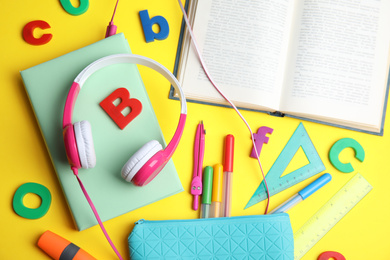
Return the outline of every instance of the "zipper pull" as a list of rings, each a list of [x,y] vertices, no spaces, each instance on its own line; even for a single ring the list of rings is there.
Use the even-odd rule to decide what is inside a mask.
[[[135,225],[141,224],[146,220],[143,219],[138,220],[136,223],[135,221]]]

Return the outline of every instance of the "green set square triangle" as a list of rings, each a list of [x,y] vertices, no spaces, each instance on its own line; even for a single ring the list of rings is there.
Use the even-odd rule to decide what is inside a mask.
[[[302,123],[300,123],[288,142],[265,177],[268,186],[270,197],[292,186],[325,170],[325,167],[316,150],[307,132]],[[302,148],[309,162],[309,163],[283,176],[282,175],[300,147]],[[245,207],[247,208],[256,204],[257,203],[262,201],[268,197],[265,188],[264,181],[262,181]]]

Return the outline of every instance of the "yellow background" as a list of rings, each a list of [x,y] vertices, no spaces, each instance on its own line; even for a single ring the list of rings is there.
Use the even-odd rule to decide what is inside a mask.
[[[19,71],[41,63],[103,39],[115,2],[105,0],[91,1],[87,12],[79,16],[72,16],[63,9],[59,1],[36,1],[3,1],[0,10],[1,23],[0,74],[0,102],[1,126],[0,145],[1,179],[0,186],[1,198],[0,259],[45,259],[49,258],[36,245],[36,241],[44,231],[50,230],[64,237],[99,259],[116,259],[98,226],[79,232],[75,228],[22,83]],[[303,121],[304,125],[329,173],[333,176],[332,181],[312,196],[289,211],[293,230],[298,229],[358,171],[373,185],[373,190],[306,254],[303,259],[316,259],[320,253],[331,250],[340,252],[348,259],[390,259],[389,241],[390,225],[390,169],[389,162],[390,136],[390,118],[386,120],[384,136],[376,136]],[[164,219],[192,219],[198,217],[198,212],[191,210],[192,196],[188,193],[192,175],[194,135],[198,122],[203,119],[207,132],[204,165],[212,165],[222,162],[224,137],[228,134],[235,135],[235,152],[232,215],[237,216],[241,215],[264,214],[265,200],[248,209],[243,209],[262,179],[256,160],[249,157],[252,146],[247,129],[232,109],[189,103],[187,124],[180,144],[173,158],[185,191],[179,194],[105,222],[105,226],[122,255],[128,259],[127,238],[133,227],[134,222],[142,218],[151,220]],[[177,1],[142,0],[144,1],[120,1],[115,21],[119,32],[123,32],[127,38],[133,52],[156,60],[172,71],[174,63],[182,16]],[[263,125],[274,129],[268,144],[264,145],[260,158],[266,173],[268,171],[300,122],[296,119],[272,117],[261,113],[242,111],[254,132]],[[30,221],[19,216],[12,210],[12,198],[17,188],[25,182],[34,182],[42,184],[52,192],[52,203],[48,213],[40,219]],[[140,70],[166,140],[171,140],[179,115],[179,102],[168,99],[169,84],[148,76],[149,71]],[[367,156],[362,164],[355,159],[352,150],[346,149],[341,155],[341,161],[352,162],[355,172],[347,174],[338,171],[329,163],[328,151],[336,141],[346,137],[355,138],[364,148]],[[147,9],[151,18],[160,14],[168,20],[170,33],[166,40],[146,43],[144,37],[138,13]],[[40,19],[48,22],[52,28],[43,32],[54,34],[52,40],[47,44],[40,46],[29,45],[22,39],[22,29],[28,22]],[[270,210],[312,181],[316,176],[271,197]],[[37,207],[41,199],[30,193],[23,202],[30,207]],[[305,164],[305,158],[300,152],[289,167],[290,171]],[[42,33],[39,29],[34,32],[38,35]],[[78,1],[71,0],[77,7]]]

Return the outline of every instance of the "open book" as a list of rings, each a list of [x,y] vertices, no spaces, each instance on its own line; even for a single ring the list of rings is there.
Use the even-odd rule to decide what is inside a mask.
[[[364,0],[346,0],[334,1],[322,0],[266,1],[254,0],[250,1],[242,0],[190,0],[188,12],[200,49],[210,74],[222,91],[238,107],[247,109],[281,113],[287,115],[372,133],[382,135],[387,100],[389,67],[390,33],[390,1]],[[198,102],[224,105],[228,104],[213,87],[203,72],[190,40],[187,30],[183,29],[182,37],[179,42],[178,56],[175,70],[188,100]],[[176,94],[171,90],[170,97],[175,98]]]

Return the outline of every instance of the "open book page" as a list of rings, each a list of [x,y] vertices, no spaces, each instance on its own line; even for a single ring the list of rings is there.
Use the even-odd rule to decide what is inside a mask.
[[[282,82],[282,75],[287,45],[291,15],[291,1],[285,0],[268,2],[240,0],[236,1],[224,0],[197,0],[196,15],[193,26],[194,32],[206,64],[212,77],[225,95],[238,106],[245,103],[253,104],[252,108],[263,109],[267,107],[272,111],[278,109],[279,98]],[[194,50],[184,53],[187,57],[186,64],[181,64],[185,70],[181,70],[178,75],[187,98],[209,101],[226,104],[224,100],[209,82],[202,69]]]
[[[299,0],[299,7],[295,17],[295,31],[289,51],[289,61],[281,110],[287,113],[315,118],[333,118],[336,123],[361,125],[366,127],[373,126],[380,126],[385,98],[388,73],[388,64],[390,36],[390,0],[342,0],[338,1],[324,0]]]

